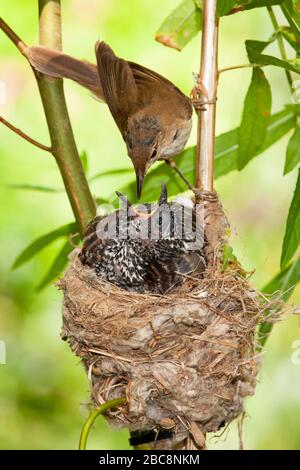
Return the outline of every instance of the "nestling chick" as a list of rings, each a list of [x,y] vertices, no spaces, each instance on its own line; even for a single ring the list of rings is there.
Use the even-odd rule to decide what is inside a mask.
[[[139,292],[167,293],[181,283],[185,275],[189,274],[198,275],[204,271],[206,264],[203,247],[204,243],[202,227],[196,227],[196,215],[194,209],[189,209],[177,203],[168,203],[165,184],[163,186],[161,195],[157,204],[147,204],[133,207],[122,194],[118,194],[123,203],[122,208],[104,217],[96,217],[88,227],[80,257],[82,263],[91,267],[99,277],[115,284],[124,289]],[[191,243],[196,241],[197,249],[194,244],[191,249]]]

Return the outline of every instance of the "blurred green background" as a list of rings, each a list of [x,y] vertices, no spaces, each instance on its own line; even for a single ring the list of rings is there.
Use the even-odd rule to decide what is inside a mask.
[[[50,155],[35,148],[2,126],[0,130],[0,251],[0,340],[5,341],[7,350],[7,364],[0,367],[0,447],[4,449],[72,449],[77,448],[81,427],[88,412],[89,397],[88,382],[80,364],[60,338],[62,295],[53,284],[37,294],[36,287],[60,247],[61,241],[52,244],[28,264],[12,273],[11,266],[17,254],[35,238],[72,220],[72,214],[65,194],[15,190],[7,185],[20,184],[44,185],[59,188],[63,186],[56,165]],[[94,42],[99,38],[108,42],[119,55],[152,68],[169,78],[188,94],[193,85],[192,73],[197,71],[199,66],[200,36],[196,37],[181,53],[158,44],[153,38],[160,24],[177,3],[172,0],[161,2],[148,0],[63,0],[63,44],[65,52],[93,61]],[[254,160],[240,173],[234,172],[218,180],[216,186],[233,228],[232,245],[246,270],[255,270],[252,280],[256,287],[262,287],[278,270],[284,226],[295,181],[296,173],[283,177],[284,155],[287,137]],[[246,449],[300,449],[300,365],[292,362],[293,342],[300,339],[299,320],[291,317],[276,326],[265,351],[256,394],[246,402],[247,418],[244,425],[244,444]],[[87,92],[70,82],[65,82],[65,89],[70,114],[79,150],[85,150],[89,157],[89,175],[119,167],[131,167],[123,141],[106,107],[90,97]],[[7,38],[0,33],[0,79],[6,86],[6,101],[0,104],[0,114],[41,142],[50,143],[37,87],[30,68]],[[219,67],[247,63],[244,45],[246,39],[266,39],[273,32],[266,10],[258,9],[224,18],[221,22]],[[251,71],[244,69],[223,74],[220,81],[217,117],[217,133],[223,132],[239,125],[243,101],[250,79]],[[28,44],[37,44],[37,1],[2,0],[0,14]],[[127,431],[112,431],[101,419],[95,424],[88,446],[95,449],[129,449]],[[273,112],[292,101],[283,70],[265,68],[273,90]],[[97,179],[92,186],[93,195],[105,198],[132,176],[133,172],[125,177]],[[237,426],[234,422],[222,436],[209,438],[209,448],[238,448]],[[293,303],[299,303],[300,291],[298,287],[292,298]],[[195,128],[189,144],[195,144]]]

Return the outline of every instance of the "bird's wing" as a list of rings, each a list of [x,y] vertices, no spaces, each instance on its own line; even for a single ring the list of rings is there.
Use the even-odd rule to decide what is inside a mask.
[[[98,71],[105,99],[116,122],[123,136],[127,126],[128,117],[135,111],[138,95],[138,91],[133,72],[129,64],[126,60],[118,58],[107,44],[104,41],[96,43],[96,52]]]
[[[192,114],[191,100],[185,95],[170,81],[156,72],[133,62],[128,62],[117,57],[109,46],[103,42],[97,42],[96,51],[98,66],[85,61],[76,59],[59,51],[43,46],[32,46],[28,48],[27,53],[28,60],[35,70],[53,77],[71,79],[86,88],[103,101],[109,100],[108,104],[119,127],[122,132],[129,114],[134,111],[137,99],[141,102],[148,99],[148,91],[153,94],[153,87],[149,87],[149,83],[153,85],[153,81],[163,86],[166,93],[172,93],[170,98],[174,99],[174,89],[181,100],[182,108],[186,114],[186,118],[190,118]]]
[[[160,87],[163,86],[165,91],[170,94],[170,98],[174,100],[174,93],[175,91],[177,96],[181,101],[181,108],[185,111],[187,119],[191,118],[192,114],[192,104],[190,99],[179,89],[170,81],[161,75],[139,64],[132,62],[128,62],[132,70],[138,89],[142,89],[145,90],[148,86],[150,82],[156,82]],[[141,93],[138,94],[141,95]]]

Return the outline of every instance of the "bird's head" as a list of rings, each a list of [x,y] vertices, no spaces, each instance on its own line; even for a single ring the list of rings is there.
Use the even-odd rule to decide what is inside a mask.
[[[163,137],[160,124],[158,120],[149,116],[143,117],[138,116],[128,122],[128,128],[125,138],[127,146],[128,155],[132,161],[136,173],[137,191],[137,196],[139,199],[142,191],[144,177],[148,170],[161,156],[161,152]]]
[[[128,154],[132,161],[136,173],[137,193],[139,199],[142,191],[142,189],[145,175],[151,166],[159,159],[171,157],[179,153],[183,149],[191,131],[191,120],[182,120],[178,123],[179,119],[170,121],[166,124],[161,122],[156,118],[142,115],[138,115],[128,121],[128,127],[125,137]]]

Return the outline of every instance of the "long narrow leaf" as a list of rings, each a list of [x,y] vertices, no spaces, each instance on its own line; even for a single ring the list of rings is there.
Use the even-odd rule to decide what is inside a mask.
[[[282,11],[286,18],[292,30],[298,41],[300,41],[300,13],[295,6],[295,2],[292,0],[284,0],[281,5],[281,7]]]
[[[287,26],[283,27],[281,27],[280,32],[280,33],[284,38],[297,53],[298,55],[300,51],[300,38],[297,37],[291,27]]]
[[[270,6],[274,5],[278,5],[282,3],[284,1],[282,0],[238,0],[237,3],[237,4],[242,5],[244,5],[247,10],[256,8]]]
[[[65,191],[65,189],[63,188],[55,188],[44,186],[39,185],[23,184],[9,184],[5,186],[11,189],[23,190],[36,191],[52,193],[60,193]]]
[[[170,14],[164,21],[158,30],[155,37],[156,40],[167,46],[181,51],[185,45],[201,30],[201,11],[194,0],[183,0]]]
[[[286,157],[284,169],[284,174],[286,174],[293,170],[300,162],[300,127],[297,127],[294,133],[290,139],[288,143],[286,153]]]
[[[98,179],[105,177],[119,176],[122,174],[127,174],[132,172],[133,171],[132,168],[121,168],[117,169],[114,169],[105,171],[94,175],[90,178],[89,177],[89,182],[92,182]]]
[[[300,64],[298,59],[291,61],[283,60],[273,56],[265,54],[262,54],[262,52],[271,42],[267,42],[252,40],[247,40],[245,44],[247,52],[250,62],[262,65],[271,65],[279,67],[300,74]]]
[[[263,292],[269,294],[274,294],[277,292],[282,295],[282,299],[286,302],[288,301],[292,294],[296,285],[300,280],[300,257],[299,257],[286,268],[280,272],[262,289]],[[273,327],[273,323],[266,321],[260,325],[258,333],[259,343],[260,347],[263,347],[270,334]]]
[[[251,83],[246,96],[244,106],[242,119],[238,134],[238,143],[239,143],[237,164],[239,170],[245,167],[248,162],[255,156],[256,152],[261,146],[265,138],[270,116],[272,96],[270,86],[262,70],[258,68],[253,69]]]
[[[286,303],[292,294],[294,289],[296,285],[300,280],[300,255],[295,261],[291,263],[283,270],[276,275],[262,290],[264,293],[273,294],[276,292],[280,292],[282,294],[282,298]]]
[[[163,22],[156,34],[155,39],[164,45],[181,51],[201,29],[201,21],[203,0],[183,0],[167,17]],[[225,0],[217,0],[217,12],[218,16],[223,16],[245,10],[281,4],[283,0]]]
[[[49,269],[49,270],[38,286],[37,289],[38,291],[42,289],[57,278],[60,275],[67,264],[69,255],[74,248],[71,244],[67,241],[62,248],[58,253]]]
[[[289,210],[284,238],[283,243],[281,259],[281,269],[285,268],[291,259],[298,248],[300,243],[300,170],[299,168],[297,181],[295,190]]]
[[[13,264],[12,269],[16,269],[28,261],[39,252],[55,240],[59,238],[76,232],[78,228],[76,223],[70,223],[59,228],[40,237],[33,242],[20,253],[16,259]]]
[[[232,9],[236,3],[236,1],[234,0],[217,0],[217,16],[221,17],[227,15]]]

